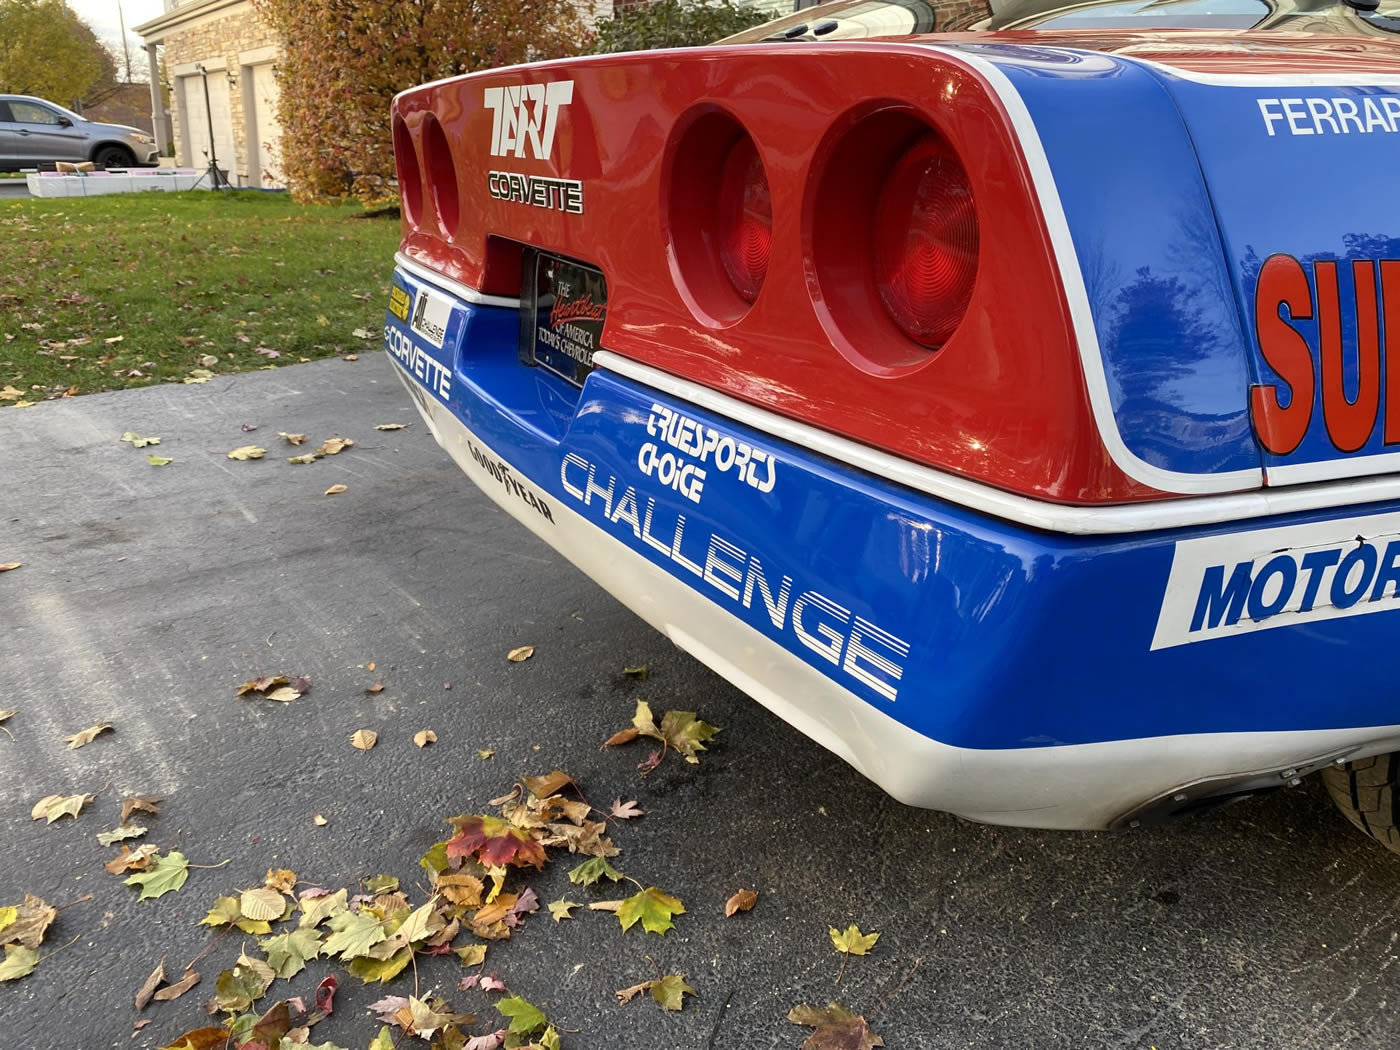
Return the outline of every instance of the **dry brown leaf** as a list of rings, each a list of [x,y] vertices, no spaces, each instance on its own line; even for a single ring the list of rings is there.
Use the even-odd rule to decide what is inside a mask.
[[[95,799],[95,794],[78,794],[65,796],[56,794],[45,797],[37,802],[31,811],[31,817],[36,820],[43,819],[50,824],[64,816],[70,816],[76,818],[84,807]]]
[[[339,494],[348,490],[348,486],[344,484],[336,484],[329,487],[324,494],[329,495]]]
[[[23,563],[19,562],[9,562],[7,563],[0,563],[0,573],[12,571],[21,567]]]
[[[476,754],[480,760],[488,760],[494,757],[494,750],[489,748],[477,749]]]
[[[318,826],[325,826],[328,824],[328,820],[320,813],[313,814],[313,823]]]
[[[265,877],[264,886],[282,893],[292,894],[297,881],[297,874],[287,869],[269,869]]]
[[[132,813],[139,811],[145,812],[155,815],[159,815],[159,806],[165,799],[161,796],[134,796],[123,799],[119,824],[125,825]]]
[[[372,748],[376,745],[378,736],[376,731],[366,729],[359,729],[351,737],[351,742],[354,747],[361,750],[366,751]]]
[[[614,747],[629,743],[634,740],[639,736],[639,730],[634,727],[630,727],[615,733],[604,742],[603,747]]]
[[[380,680],[365,689],[365,692],[370,695],[377,695],[383,691],[384,687],[382,680]]]
[[[316,451],[317,456],[337,455],[343,449],[355,446],[353,439],[336,437],[332,437],[323,442]]]
[[[109,873],[116,875],[123,874],[129,871],[143,871],[149,867],[151,858],[158,852],[158,845],[147,843],[133,850],[128,846],[122,845],[120,854],[107,862],[104,866]]]
[[[615,913],[619,911],[625,902],[625,900],[606,900],[604,901],[593,902],[588,905],[590,910],[611,912]]]
[[[512,649],[507,655],[507,659],[511,662],[522,662],[532,657],[536,648],[530,644]]]
[[[156,990],[165,980],[164,956],[156,967],[146,979],[136,994],[134,1002],[136,1010],[141,1011],[150,1001]]]
[[[377,666],[376,662],[372,661],[367,664],[366,670],[372,673],[375,671]]]
[[[384,424],[376,425],[375,428],[378,431],[398,431],[406,428],[409,424],[397,423],[392,423],[390,424]]]
[[[90,727],[64,739],[69,749],[75,749],[80,748],[91,742],[99,735],[105,732],[114,731],[113,724],[104,722]]]
[[[306,454],[290,457],[288,457],[287,462],[297,465],[303,465],[315,462],[317,458],[314,453],[306,453]]]
[[[180,997],[200,982],[200,973],[190,971],[179,981],[156,991],[153,998],[157,1001],[172,1001]]]
[[[648,991],[657,983],[652,980],[648,980],[636,985],[615,991],[615,994],[620,1004],[627,1004],[638,995]]]
[[[289,443],[293,445],[302,445],[307,439],[307,435],[303,433],[296,433],[278,432],[278,436],[282,437]]]
[[[753,890],[741,889],[728,899],[725,905],[725,917],[731,917],[737,913],[750,911],[756,904],[759,895]]]
[[[281,893],[276,889],[264,886],[259,888],[242,891],[239,898],[239,907],[242,917],[254,921],[270,921],[280,919],[286,907]]]
[[[432,729],[418,731],[414,736],[413,741],[417,747],[422,748],[437,741],[437,735]]]

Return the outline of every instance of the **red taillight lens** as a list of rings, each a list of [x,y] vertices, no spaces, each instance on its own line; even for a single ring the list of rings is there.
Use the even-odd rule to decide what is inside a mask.
[[[896,163],[881,191],[875,214],[875,277],[882,301],[897,325],[915,341],[934,350],[942,346],[957,328],[970,302],[978,261],[978,226],[968,177],[952,148],[932,130],[917,140]]]
[[[744,135],[730,148],[721,175],[716,230],[722,267],[738,293],[747,303],[755,302],[765,278],[769,262],[772,234],[772,216],[771,199],[767,178],[753,140]]]

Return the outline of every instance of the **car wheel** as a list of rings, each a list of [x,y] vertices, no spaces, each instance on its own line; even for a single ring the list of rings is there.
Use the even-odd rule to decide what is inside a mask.
[[[1347,818],[1362,831],[1392,851],[1400,854],[1400,752],[1392,752],[1324,769],[1321,775],[1331,797]]]
[[[133,153],[125,147],[116,145],[107,145],[97,150],[94,156],[94,164],[102,168],[123,168],[136,166],[136,161]]]

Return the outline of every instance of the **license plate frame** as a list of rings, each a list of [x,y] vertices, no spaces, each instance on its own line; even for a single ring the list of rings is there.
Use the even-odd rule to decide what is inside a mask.
[[[593,369],[592,356],[599,347],[607,309],[606,279],[598,268],[538,249],[527,249],[522,260],[519,351],[522,363],[544,369],[580,388]]]

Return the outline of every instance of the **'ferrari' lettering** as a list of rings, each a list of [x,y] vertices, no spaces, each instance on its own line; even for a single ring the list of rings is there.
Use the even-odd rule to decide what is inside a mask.
[[[1390,94],[1368,94],[1360,96],[1271,98],[1258,98],[1257,104],[1268,135],[1272,137],[1282,132],[1295,136],[1395,133],[1400,132],[1400,97]]]

